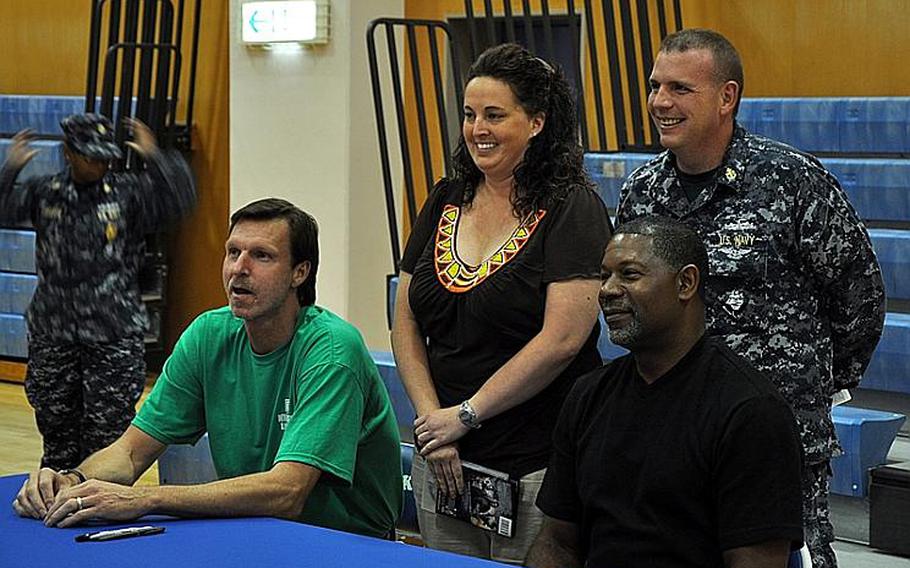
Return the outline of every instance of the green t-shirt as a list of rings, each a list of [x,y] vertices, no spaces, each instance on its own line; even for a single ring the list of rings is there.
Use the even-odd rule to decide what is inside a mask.
[[[295,335],[288,344],[264,356],[253,353],[241,319],[234,317],[227,306],[200,315],[181,336],[152,391],[132,424],[165,444],[194,443],[207,430],[216,473],[222,479],[268,470],[279,461],[305,462],[323,472],[307,500],[300,521],[366,535],[383,536],[393,528],[401,508],[402,492],[399,434],[387,392],[356,328],[324,308],[312,306],[300,309]]]

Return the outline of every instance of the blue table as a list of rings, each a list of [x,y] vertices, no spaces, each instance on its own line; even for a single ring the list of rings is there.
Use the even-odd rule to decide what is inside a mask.
[[[108,528],[146,524],[167,527],[164,534],[103,542],[75,543],[75,535],[102,529],[95,527],[66,529],[46,528],[37,520],[19,518],[12,509],[11,503],[26,477],[19,476],[0,477],[0,567],[57,568],[64,566],[173,568],[179,566],[251,567],[256,566],[351,568],[363,566],[398,568],[421,567],[446,568],[495,567],[501,564],[277,519],[267,518],[201,519],[146,518],[139,522],[104,526]]]

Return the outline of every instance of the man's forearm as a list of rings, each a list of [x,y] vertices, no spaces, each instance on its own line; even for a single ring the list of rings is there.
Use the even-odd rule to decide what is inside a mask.
[[[130,451],[122,445],[115,443],[91,455],[76,468],[88,479],[96,479],[124,485],[132,485],[144,472],[146,467],[137,472],[137,467],[133,462]]]
[[[252,474],[195,486],[130,487],[95,479],[67,488],[57,496],[46,517],[42,515],[48,526],[71,527],[96,519],[119,521],[133,520],[148,514],[165,514],[188,517],[269,516],[299,520],[307,499],[321,474],[320,470],[301,463],[284,462],[275,465],[269,472]],[[94,474],[101,470],[89,470]]]
[[[86,458],[78,468],[81,473],[88,479],[97,479],[125,485],[132,485],[151,465],[166,448],[165,445],[136,427],[131,425],[114,443]]]
[[[137,488],[142,498],[147,499],[150,513],[163,514],[186,517],[269,516],[298,520],[309,495],[319,476],[319,471],[309,467],[313,471],[302,476],[283,474],[274,470],[198,485]]]

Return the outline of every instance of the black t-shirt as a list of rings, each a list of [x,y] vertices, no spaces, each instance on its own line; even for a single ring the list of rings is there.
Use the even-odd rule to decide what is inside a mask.
[[[605,206],[594,192],[585,188],[574,189],[548,209],[531,212],[506,243],[481,266],[469,266],[458,258],[454,245],[463,196],[463,184],[442,180],[429,196],[410,236],[400,267],[413,275],[409,290],[410,306],[426,340],[430,371],[442,407],[454,406],[471,397],[501,367],[542,330],[548,283],[576,278],[599,278],[601,261],[611,231]],[[596,343],[600,329],[596,323],[585,344],[567,369],[539,394],[525,402],[483,422],[481,429],[473,430],[458,441],[461,458],[519,476],[547,467],[553,430],[561,404],[577,377],[601,365]]]
[[[770,382],[716,338],[704,338],[674,368],[649,386],[639,375],[632,355],[626,356],[601,369],[581,377],[567,399],[554,434],[554,453],[536,504],[548,516],[578,524],[588,566],[635,567],[722,567],[722,551],[781,538],[802,545],[800,476],[801,452],[793,414]]]
[[[694,202],[698,197],[702,191],[714,182],[718,168],[713,169],[699,174],[688,174],[682,171],[677,168],[676,172],[681,186],[687,198],[690,203]]]

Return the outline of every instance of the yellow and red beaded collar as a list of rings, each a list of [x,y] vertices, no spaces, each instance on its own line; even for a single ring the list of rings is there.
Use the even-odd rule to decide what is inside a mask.
[[[527,242],[546,213],[546,210],[539,210],[529,215],[515,230],[507,241],[491,256],[476,267],[471,267],[458,258],[454,250],[455,230],[461,210],[456,205],[448,204],[444,206],[437,228],[434,259],[438,281],[451,293],[462,293],[471,290],[514,258]]]

